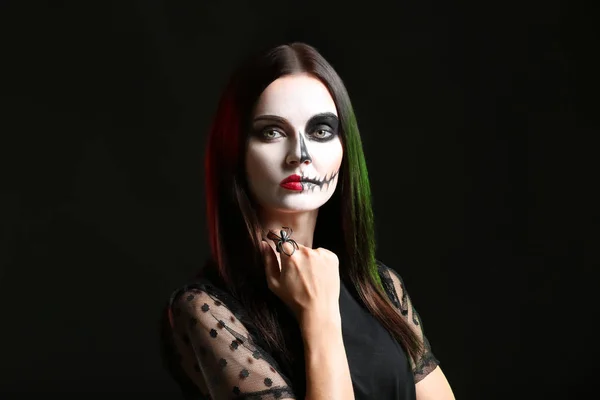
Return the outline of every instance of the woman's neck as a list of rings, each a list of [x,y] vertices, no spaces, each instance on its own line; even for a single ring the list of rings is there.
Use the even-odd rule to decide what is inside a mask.
[[[280,236],[280,231],[283,227],[287,227],[291,228],[293,232],[291,238],[305,247],[312,248],[315,227],[318,213],[318,209],[315,210],[299,212],[282,212],[276,211],[272,212],[260,211],[259,216],[260,222],[263,229],[263,238],[267,240],[266,236],[270,229],[276,234]]]

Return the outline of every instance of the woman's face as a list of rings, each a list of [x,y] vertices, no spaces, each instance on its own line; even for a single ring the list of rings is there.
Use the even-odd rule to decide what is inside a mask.
[[[260,206],[266,209],[287,212],[308,211],[317,209],[330,199],[336,188],[343,154],[343,150],[339,132],[339,123],[335,104],[328,90],[318,79],[306,74],[296,74],[279,78],[270,84],[259,97],[252,116],[250,136],[248,142],[245,162],[248,184],[253,196]]]

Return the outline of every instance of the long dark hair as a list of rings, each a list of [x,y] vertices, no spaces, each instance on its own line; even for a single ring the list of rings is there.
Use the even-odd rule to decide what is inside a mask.
[[[313,240],[315,247],[324,247],[334,252],[339,257],[341,278],[385,328],[393,335],[413,360],[417,359],[423,349],[419,339],[385,294],[375,257],[374,223],[368,174],[357,123],[347,91],[341,79],[329,63],[311,46],[300,42],[276,47],[244,63],[234,74],[221,99],[210,131],[205,160],[207,212],[212,260],[211,264],[234,297],[242,303],[268,350],[289,356],[284,333],[278,319],[275,304],[279,301],[267,286],[260,250],[261,232],[255,205],[248,191],[244,160],[252,110],[259,96],[268,85],[279,77],[296,73],[307,73],[319,79],[328,89],[336,105],[341,125],[340,131],[344,153],[338,185],[330,200],[320,208]]]

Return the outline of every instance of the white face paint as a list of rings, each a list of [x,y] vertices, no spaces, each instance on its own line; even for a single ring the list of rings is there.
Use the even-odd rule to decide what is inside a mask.
[[[249,187],[254,197],[262,208],[286,212],[307,211],[318,209],[331,198],[336,187],[343,154],[342,144],[340,140],[336,106],[328,90],[318,79],[306,74],[294,74],[277,79],[268,86],[259,97],[252,116],[251,131],[248,143],[245,163]],[[287,178],[296,174],[301,177],[300,182],[281,183]]]

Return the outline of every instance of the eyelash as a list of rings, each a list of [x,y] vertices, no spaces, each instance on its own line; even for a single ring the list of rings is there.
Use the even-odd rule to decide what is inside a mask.
[[[277,128],[269,127],[260,131],[259,135],[261,138],[266,140],[269,141],[277,139],[278,138],[270,138],[266,137],[265,133],[276,132],[283,136],[284,134],[280,132]]]
[[[318,141],[327,141],[331,139],[335,136],[334,132],[329,127],[322,126],[317,128],[319,129],[315,129],[313,133],[325,132],[328,134],[324,137],[319,137],[313,136],[314,139]]]

